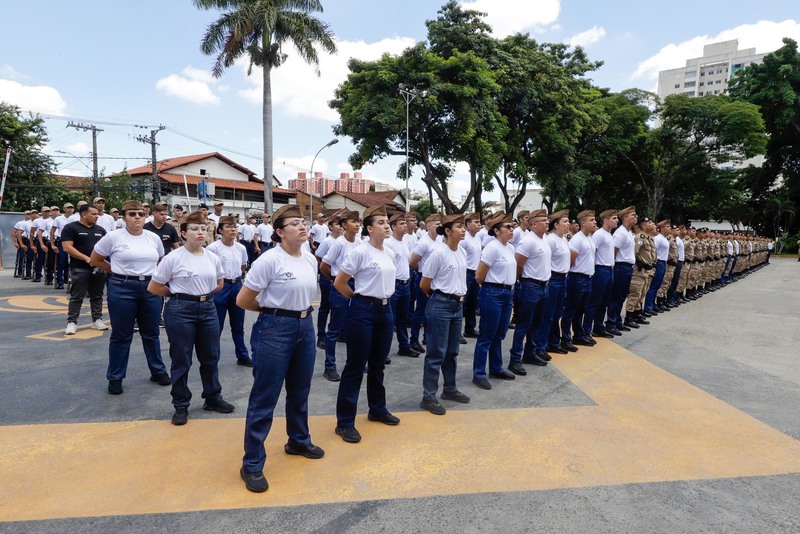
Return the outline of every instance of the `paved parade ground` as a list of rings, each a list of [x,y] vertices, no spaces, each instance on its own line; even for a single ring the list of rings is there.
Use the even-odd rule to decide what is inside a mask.
[[[770,265],[725,288],[651,319],[650,325],[553,360],[546,368],[527,366],[528,375],[509,382],[492,380],[493,389],[485,392],[470,383],[474,339],[460,349],[458,385],[473,400],[464,406],[442,401],[449,413],[438,417],[420,409],[423,359],[397,356],[395,342],[385,377],[389,409],[403,421],[395,428],[367,421],[364,394],[356,425],[364,437],[360,444],[347,444],[334,434],[337,385],[322,378],[324,354],[319,350],[310,401],[312,440],[327,452],[320,461],[284,454],[285,419],[277,418],[267,442],[267,493],[250,494],[240,479],[244,418],[252,377],[250,369],[237,365],[228,329],[223,333],[220,378],[225,399],[237,406],[231,415],[203,411],[197,365],[189,374],[195,396],[186,427],[173,427],[169,388],[152,384],[139,339],[135,336],[123,395],[109,396],[105,376],[109,333],[90,330],[87,299],[76,336],[65,336],[66,293],[14,278],[9,268],[0,273],[0,532],[529,532],[800,532],[800,264],[794,259],[773,259]],[[162,353],[169,362],[166,334],[162,331]],[[337,346],[340,372],[346,347]],[[255,314],[247,312],[247,335]],[[511,333],[503,344],[507,360]]]

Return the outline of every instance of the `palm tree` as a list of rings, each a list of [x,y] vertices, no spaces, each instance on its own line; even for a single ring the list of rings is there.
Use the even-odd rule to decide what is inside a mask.
[[[292,43],[302,58],[308,63],[314,65],[319,76],[317,46],[329,53],[336,53],[336,47],[332,33],[327,24],[314,17],[312,13],[323,12],[320,0],[192,0],[195,6],[204,10],[216,9],[224,11],[218,19],[208,26],[201,42],[201,51],[207,55],[217,55],[212,72],[215,77],[221,77],[225,68],[231,67],[237,59],[245,55],[249,58],[248,76],[254,65],[263,69],[263,140],[265,213],[273,213],[272,185],[273,181],[273,144],[271,90],[271,70],[281,65],[288,57],[282,50],[284,43]]]

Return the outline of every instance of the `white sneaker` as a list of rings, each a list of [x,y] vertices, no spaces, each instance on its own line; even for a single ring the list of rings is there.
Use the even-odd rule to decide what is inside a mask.
[[[100,318],[92,323],[91,328],[97,330],[108,330],[109,328]]]
[[[76,334],[77,331],[77,327],[76,323],[68,322],[64,333],[66,335],[72,335]]]

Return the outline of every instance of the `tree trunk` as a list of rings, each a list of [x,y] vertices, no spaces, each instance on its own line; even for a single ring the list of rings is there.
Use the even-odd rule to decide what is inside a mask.
[[[265,214],[271,217],[274,212],[272,190],[273,184],[273,141],[272,118],[271,91],[271,66],[267,61],[263,68],[263,135],[264,201]]]

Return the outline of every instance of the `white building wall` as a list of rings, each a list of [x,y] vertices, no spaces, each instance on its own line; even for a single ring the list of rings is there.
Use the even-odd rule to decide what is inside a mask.
[[[171,169],[167,172],[171,174],[185,174],[193,176],[200,176],[200,170],[205,169],[207,177],[248,182],[248,175],[238,170],[226,163],[214,157],[209,158]]]

